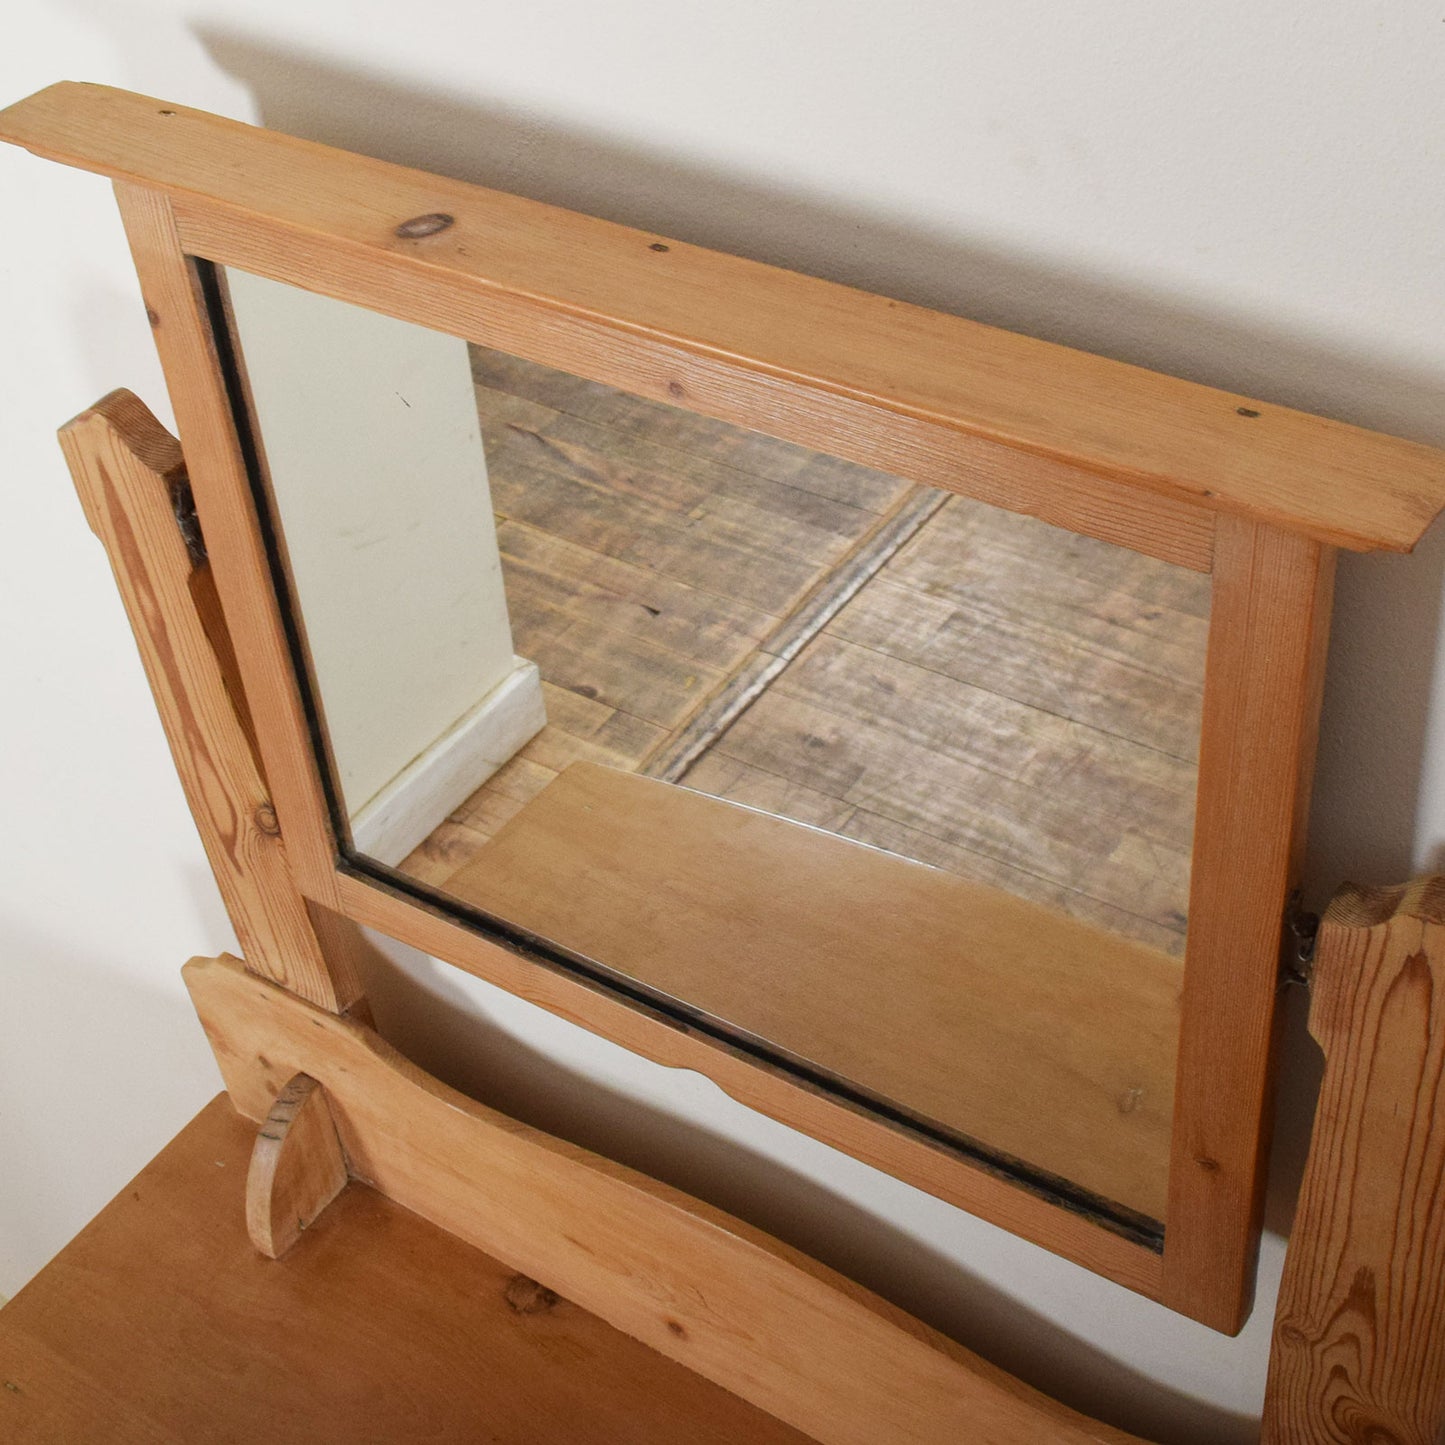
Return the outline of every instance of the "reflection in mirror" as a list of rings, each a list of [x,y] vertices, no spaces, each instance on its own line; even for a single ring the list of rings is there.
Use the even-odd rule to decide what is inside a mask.
[[[1209,585],[1208,576],[551,368],[234,271],[227,278],[231,321],[333,784],[357,852],[581,960],[939,1144],[972,1152],[1155,1243],[1164,1216]]]

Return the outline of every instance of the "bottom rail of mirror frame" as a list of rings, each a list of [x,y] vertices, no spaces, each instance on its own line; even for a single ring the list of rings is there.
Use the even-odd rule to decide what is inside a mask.
[[[463,970],[662,1066],[696,1071],[740,1103],[1135,1292],[1168,1305],[1213,1328],[1232,1334],[1243,1324],[1253,1277],[1239,1280],[1228,1310],[1165,1298],[1164,1240],[1139,1238],[1076,1201],[1062,1199],[984,1157],[975,1157],[788,1068],[740,1040],[690,1024],[607,982],[566,968],[517,942],[487,933],[401,875],[341,860],[335,878],[342,912],[355,922]]]

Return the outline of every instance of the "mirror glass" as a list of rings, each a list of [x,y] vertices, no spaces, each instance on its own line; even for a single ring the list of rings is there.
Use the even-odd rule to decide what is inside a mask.
[[[1209,592],[1208,576],[701,414],[234,270],[218,278],[256,454],[258,501],[272,530],[338,815],[352,858],[405,876],[475,922],[524,939],[931,1141],[975,1156],[1131,1235],[1158,1243],[1165,1205]]]

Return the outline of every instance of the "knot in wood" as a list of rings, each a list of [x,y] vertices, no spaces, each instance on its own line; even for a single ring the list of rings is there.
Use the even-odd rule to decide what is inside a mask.
[[[522,1274],[516,1274],[508,1283],[504,1291],[504,1297],[509,1307],[517,1314],[528,1315],[546,1312],[554,1308],[559,1302],[559,1296],[536,1281]]]
[[[394,234],[400,239],[420,239],[436,234],[451,227],[455,221],[454,216],[441,212],[433,212],[414,217],[402,222],[395,227]]]

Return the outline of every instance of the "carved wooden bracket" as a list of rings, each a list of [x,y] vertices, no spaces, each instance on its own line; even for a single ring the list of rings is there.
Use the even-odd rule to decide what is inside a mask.
[[[247,1228],[254,1247],[271,1258],[282,1257],[348,1183],[348,1168],[322,1086],[311,1076],[298,1072],[279,1093],[258,1133],[251,1160],[246,1187]]]

